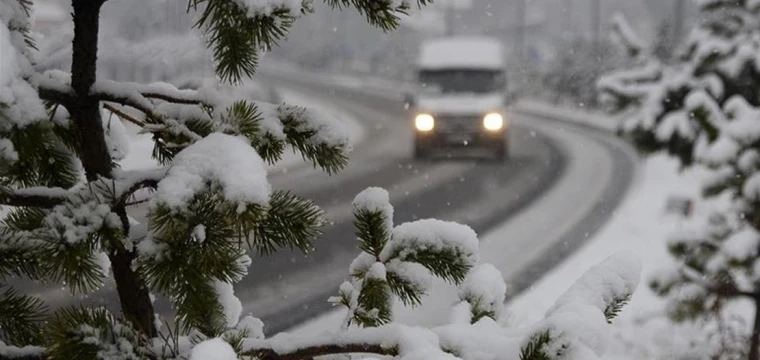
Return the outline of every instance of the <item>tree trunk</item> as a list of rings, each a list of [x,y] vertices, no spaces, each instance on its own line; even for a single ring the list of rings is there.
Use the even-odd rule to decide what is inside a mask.
[[[112,178],[112,162],[105,139],[98,100],[90,96],[90,89],[96,79],[99,21],[100,10],[105,0],[72,0],[73,10],[74,32],[72,66],[72,86],[77,96],[75,103],[69,105],[69,110],[75,127],[81,159],[88,181],[93,181],[101,177]],[[134,250],[118,246],[108,251],[124,317],[135,325],[147,336],[153,337],[157,334],[154,324],[154,312],[148,290],[141,278],[132,269],[132,262],[135,257]],[[123,207],[114,210],[121,217],[127,217]],[[129,236],[128,222],[124,227],[124,236]]]
[[[750,347],[749,351],[748,360],[760,360],[760,298],[755,297],[755,317],[751,336]]]

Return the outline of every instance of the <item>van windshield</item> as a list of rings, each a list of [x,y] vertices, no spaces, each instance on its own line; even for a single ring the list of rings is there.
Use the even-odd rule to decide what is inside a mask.
[[[422,70],[419,75],[419,80],[423,93],[430,95],[460,93],[475,93],[480,94],[500,91],[505,88],[505,80],[503,71],[495,70]]]

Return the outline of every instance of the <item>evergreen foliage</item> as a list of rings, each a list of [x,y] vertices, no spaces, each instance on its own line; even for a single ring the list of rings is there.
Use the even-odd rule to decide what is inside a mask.
[[[626,114],[620,130],[622,135],[632,140],[643,153],[666,152],[678,159],[684,167],[700,167],[708,172],[698,204],[709,209],[689,219],[687,227],[668,240],[668,250],[678,264],[675,268],[664,270],[650,281],[650,287],[671,302],[667,308],[672,319],[680,321],[721,318],[726,304],[741,299],[749,299],[757,308],[760,303],[760,232],[760,205],[758,201],[758,148],[760,141],[759,125],[760,69],[759,65],[760,5],[756,1],[740,0],[704,0],[699,2],[702,20],[667,64],[651,54],[638,58],[636,66],[609,74],[598,83],[604,102],[610,110]],[[760,316],[750,335],[748,359],[760,359]]]
[[[550,344],[552,340],[550,332],[549,330],[533,335],[525,346],[521,349],[520,360],[551,360],[562,355],[561,353],[551,354],[547,353],[546,347]]]

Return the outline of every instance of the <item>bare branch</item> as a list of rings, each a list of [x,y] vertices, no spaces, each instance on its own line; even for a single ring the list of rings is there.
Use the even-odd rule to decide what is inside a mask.
[[[63,194],[43,193],[22,190],[13,190],[5,192],[0,192],[0,204],[9,206],[20,207],[52,208],[66,201],[67,197]]]
[[[91,95],[102,101],[106,101],[116,103],[134,108],[144,113],[150,117],[159,119],[163,117],[156,113],[153,108],[148,99],[141,96],[120,96],[113,94],[100,92],[102,93],[91,93]]]
[[[319,356],[346,354],[373,354],[391,356],[399,355],[396,347],[386,347],[376,344],[367,344],[357,343],[359,344],[328,345],[324,345],[302,348],[289,353],[278,353],[272,349],[257,349],[245,351],[240,355],[243,357],[251,356],[263,360],[309,360]]]
[[[171,95],[159,93],[149,92],[146,92],[141,95],[148,98],[161,100],[172,103],[181,104],[194,105],[198,105],[203,102],[198,99],[190,99],[186,98],[172,97]]]
[[[38,94],[40,99],[53,102],[57,104],[63,105],[64,107],[68,107],[76,101],[76,95],[73,93],[61,91],[60,89],[52,88],[45,88],[41,83],[38,89]]]
[[[106,103],[105,105],[104,103],[104,108],[105,108],[118,116],[123,119],[136,125],[140,127],[144,127],[145,123],[135,118],[118,108],[110,104]]]
[[[139,190],[147,188],[155,189],[158,185],[159,179],[145,179],[135,183],[123,192],[119,199],[113,207],[121,207],[126,206],[129,199],[133,194]]]

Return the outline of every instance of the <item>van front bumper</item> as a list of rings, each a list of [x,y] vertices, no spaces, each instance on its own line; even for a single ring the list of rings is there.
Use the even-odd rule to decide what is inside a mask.
[[[488,147],[497,146],[504,143],[507,137],[508,129],[504,129],[497,131],[486,131],[486,130],[475,132],[436,132],[435,130],[428,132],[423,132],[417,131],[415,137],[415,141],[417,145],[427,148],[433,148],[444,147],[448,148],[459,147]]]

